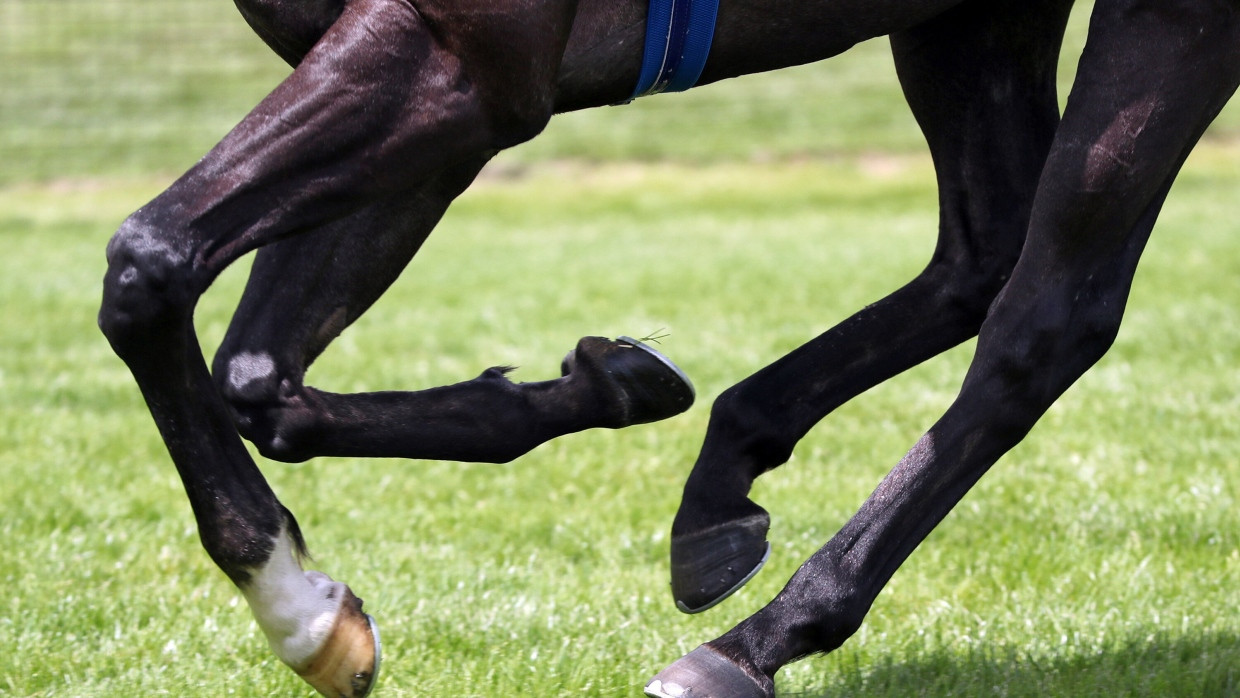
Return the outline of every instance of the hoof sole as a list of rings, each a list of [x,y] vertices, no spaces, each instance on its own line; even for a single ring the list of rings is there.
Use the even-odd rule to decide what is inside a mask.
[[[363,698],[371,692],[377,682],[381,663],[381,643],[377,625],[371,616],[361,611],[362,602],[350,593],[350,598],[343,603],[331,634],[315,658],[297,673],[319,693],[330,698]]]
[[[710,647],[703,645],[681,658],[658,674],[644,688],[645,695],[651,698],[774,698],[773,688],[769,681],[759,682],[739,666]]]
[[[661,420],[685,412],[693,403],[696,396],[694,386],[686,374],[666,356],[648,345],[630,337],[622,336],[616,339],[616,346],[621,350],[610,356],[605,365],[606,370],[625,392],[629,400],[629,411],[628,420],[632,424],[642,424]]]
[[[566,356],[561,371],[565,375],[581,369],[602,385],[608,386],[609,398],[620,407],[613,423],[605,425],[618,428],[658,421],[684,412],[693,404],[696,394],[692,383],[685,373],[663,354],[638,340],[623,336],[613,341],[599,337],[588,337],[581,340],[576,348]]]
[[[720,525],[694,534],[673,539],[671,545],[671,583],[673,596],[678,609],[687,614],[700,613],[713,607],[737,591],[757,574],[769,558],[771,547],[766,538],[769,527],[769,516],[761,514]]]

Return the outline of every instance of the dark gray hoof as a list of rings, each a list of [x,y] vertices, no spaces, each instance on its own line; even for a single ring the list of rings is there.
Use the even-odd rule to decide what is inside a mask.
[[[764,676],[761,681],[754,678],[738,665],[706,645],[702,645],[663,670],[646,685],[644,693],[651,698],[774,698],[772,682]]]
[[[562,368],[563,375],[583,370],[611,386],[621,411],[614,426],[621,427],[658,421],[685,412],[694,403],[695,391],[690,379],[668,358],[656,350],[636,339],[621,337],[613,341],[597,337],[588,337],[581,340],[573,351],[565,358]]]
[[[765,512],[683,536],[674,536],[671,542],[671,586],[677,608],[686,613],[697,613],[707,610],[731,595],[746,583],[762,568],[770,554],[770,544],[766,540],[770,522],[769,516]]]

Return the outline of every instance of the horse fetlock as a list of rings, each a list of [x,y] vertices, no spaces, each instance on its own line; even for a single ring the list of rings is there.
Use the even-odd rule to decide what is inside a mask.
[[[722,392],[712,404],[707,441],[726,443],[728,452],[751,463],[754,471],[748,474],[753,478],[786,462],[791,456],[800,434],[791,431],[785,410],[775,409],[758,404],[763,392],[761,387],[749,388],[752,378]]]
[[[758,636],[770,630],[772,624],[778,625],[787,641],[782,648],[782,656],[773,658],[772,665],[777,667],[813,654],[834,651],[860,630],[872,604],[874,590],[863,589],[861,584],[844,581],[845,576],[833,569],[814,569],[814,562],[812,558],[794,576],[771,604],[752,618]],[[823,591],[821,579],[833,579]],[[811,588],[816,596],[808,596]]]
[[[289,463],[302,462],[314,456],[313,452],[307,448],[307,435],[311,433],[316,417],[300,403],[300,399],[294,399],[288,403],[240,408],[234,406],[239,434],[253,443],[263,457],[273,460]]]

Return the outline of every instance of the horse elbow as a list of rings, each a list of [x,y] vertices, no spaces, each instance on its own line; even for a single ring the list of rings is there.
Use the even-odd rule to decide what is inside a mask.
[[[494,150],[501,150],[513,147],[531,140],[540,134],[545,129],[554,113],[552,100],[530,99],[493,109],[491,115],[491,128],[494,140]]]

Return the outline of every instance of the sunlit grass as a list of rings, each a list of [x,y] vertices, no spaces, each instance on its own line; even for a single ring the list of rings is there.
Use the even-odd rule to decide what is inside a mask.
[[[775,514],[770,568],[727,604],[701,617],[674,612],[666,588],[666,531],[704,428],[709,402],[717,392],[915,274],[933,245],[934,195],[928,161],[908,155],[876,167],[867,157],[790,163],[536,168],[519,177],[488,177],[463,199],[392,291],[315,365],[311,379],[337,390],[425,387],[470,377],[491,364],[518,364],[517,380],[549,378],[578,335],[671,332],[662,345],[697,381],[701,402],[686,415],[657,425],[568,436],[506,466],[339,459],[263,467],[280,495],[301,519],[320,567],[349,581],[381,621],[388,657],[381,695],[632,695],[651,672],[757,609],[836,528],[951,399],[970,357],[968,345],[896,379],[833,414],[803,442],[791,464],[761,479],[755,495]],[[858,636],[832,657],[801,662],[780,675],[781,690],[790,695],[868,696],[1233,695],[1240,680],[1240,520],[1237,513],[1237,352],[1240,322],[1233,300],[1238,260],[1229,194],[1240,181],[1233,149],[1196,158],[1174,194],[1139,275],[1127,322],[1116,347],[977,488],[895,577]],[[9,254],[0,261],[4,330],[0,350],[0,472],[3,476],[0,571],[10,598],[0,622],[0,689],[15,695],[308,695],[297,679],[273,661],[238,595],[201,552],[179,483],[127,373],[93,327],[106,234],[159,183],[136,180],[72,188],[24,187],[0,191],[0,225]],[[207,347],[219,341],[244,273],[228,273],[201,303],[198,322]]]
[[[326,458],[295,466],[261,462],[277,493],[298,514],[320,568],[349,582],[382,624],[387,660],[379,696],[635,695],[650,673],[759,608],[851,514],[875,484],[952,400],[971,356],[969,344],[897,378],[835,412],[800,445],[791,463],[760,480],[754,494],[774,515],[774,554],[767,570],[728,603],[700,617],[674,611],[666,585],[667,532],[714,395],[908,279],[923,266],[934,245],[934,174],[896,87],[884,44],[873,41],[830,63],[554,119],[544,137],[501,158],[452,211],[400,282],[313,367],[310,380],[332,390],[420,388],[466,379],[494,364],[517,365],[517,381],[556,376],[560,357],[583,335],[670,333],[661,346],[694,378],[700,401],[691,412],[660,424],[567,436],[505,466]],[[202,553],[184,493],[130,376],[95,328],[106,238],[122,219],[191,163],[286,71],[242,26],[228,2],[146,3],[159,22],[133,22],[117,3],[15,1],[0,4],[0,147],[0,508],[0,648],[0,696],[309,695],[309,689],[273,659],[238,594]],[[1124,327],[1114,349],[968,497],[894,578],[858,635],[834,655],[794,664],[778,677],[782,696],[1234,696],[1240,694],[1240,397],[1240,242],[1234,221],[1240,162],[1234,104],[1191,161],[1170,199],[1140,270]],[[224,275],[199,306],[198,325],[207,351],[219,342],[245,277],[243,264]],[[1085,23],[1078,12],[1063,67],[1069,76]]]
[[[231,2],[216,0],[4,0],[0,10],[0,184],[69,178],[178,173],[190,167],[290,71],[249,29]],[[729,80],[681,94],[656,96],[622,107],[596,109],[555,117],[547,134],[508,156],[516,164],[551,160],[720,162],[742,160],[763,161],[866,152],[921,152],[924,142],[900,94],[886,39],[874,39],[828,61],[779,72]],[[1084,39],[1091,2],[1083,0],[1074,11],[1060,66],[1061,93],[1066,95]],[[1232,107],[1216,123],[1214,136],[1233,138],[1240,132],[1240,108]]]

